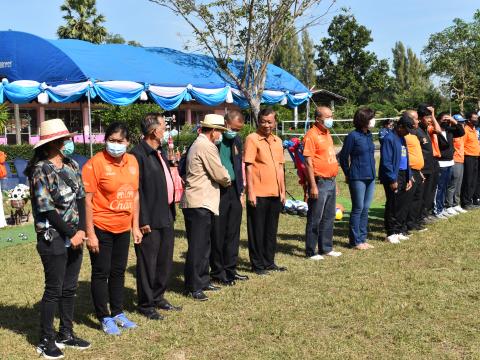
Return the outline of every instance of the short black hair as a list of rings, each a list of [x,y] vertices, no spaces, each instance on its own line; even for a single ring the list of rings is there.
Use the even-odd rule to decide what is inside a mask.
[[[120,132],[123,137],[128,141],[130,140],[130,133],[128,128],[124,122],[116,121],[115,121],[108,126],[105,131],[105,141],[113,134]]]
[[[447,112],[445,111],[440,113],[435,117],[439,120],[443,117],[447,115],[450,115],[449,112]]]
[[[362,108],[359,108],[355,113],[353,119],[353,123],[356,129],[359,130],[368,127],[370,120],[374,118],[375,114],[375,111],[370,108],[366,107]]]
[[[402,127],[410,130],[414,128],[414,122],[412,118],[407,114],[402,114],[402,115],[397,121],[395,125],[396,128]]]
[[[164,115],[158,112],[151,112],[146,115],[144,119],[142,119],[141,124],[141,130],[143,135],[145,136],[149,134],[152,131],[153,127],[159,124],[159,118],[163,118],[165,116]]]
[[[417,111],[419,118],[421,118],[432,115],[432,112],[428,109],[429,105],[424,103],[423,103],[418,106]]]
[[[258,121],[260,121],[262,117],[264,117],[268,116],[272,114],[274,114],[275,118],[275,120],[277,120],[277,116],[275,111],[274,109],[270,107],[266,107],[266,108],[261,109],[258,115]]]
[[[465,116],[466,120],[471,120],[471,119],[473,115],[477,115],[478,114],[474,111],[469,111],[471,112],[467,112]]]
[[[394,122],[394,119],[389,119],[391,118],[383,120],[381,124],[382,124],[382,127],[384,127],[394,124],[395,120]]]

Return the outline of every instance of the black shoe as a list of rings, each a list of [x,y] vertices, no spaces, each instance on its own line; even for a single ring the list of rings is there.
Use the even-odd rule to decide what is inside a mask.
[[[219,284],[223,286],[231,286],[235,285],[235,281],[233,280],[226,280],[222,279],[212,278],[212,281]]]
[[[268,271],[283,272],[287,271],[287,268],[285,267],[280,267],[275,264],[267,268]]]
[[[462,206],[462,208],[468,211],[469,210],[473,210],[478,208],[478,207],[472,204],[470,204]]]
[[[152,320],[162,320],[165,318],[160,314],[154,309],[147,309],[149,310],[142,309],[138,309],[139,313],[146,317],[147,319]]]
[[[255,273],[256,274],[260,276],[265,276],[269,275],[269,271],[268,271],[264,269],[256,269],[258,270],[253,270]]]
[[[44,337],[40,342],[37,347],[36,350],[38,354],[42,357],[46,359],[59,359],[64,358],[64,354],[63,353],[56,344],[54,339],[52,338]]]
[[[208,300],[208,296],[201,290],[197,290],[199,291],[189,292],[187,292],[186,295],[187,297],[191,297],[192,298],[196,301],[206,301]]]
[[[233,280],[244,281],[250,280],[248,279],[250,278],[246,275],[241,275],[237,273],[236,273],[233,278]]]
[[[167,311],[181,311],[183,307],[179,306],[175,306],[168,302],[168,301],[164,299],[161,301],[156,305],[159,309]]]
[[[210,283],[209,285],[204,288],[203,287],[203,291],[217,291],[221,290],[221,287],[216,286]]]
[[[72,332],[68,334],[58,333],[55,342],[56,346],[60,349],[64,349],[66,347],[72,348],[80,350],[85,350],[89,348],[90,348],[91,344],[89,342],[78,337]]]

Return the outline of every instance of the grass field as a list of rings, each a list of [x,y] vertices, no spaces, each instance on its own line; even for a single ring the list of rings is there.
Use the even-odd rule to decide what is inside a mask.
[[[177,230],[174,272],[167,298],[173,303],[183,305],[183,312],[166,314],[166,320],[159,322],[148,322],[134,312],[135,306],[134,251],[130,253],[126,283],[126,310],[139,325],[137,330],[125,332],[117,339],[103,335],[94,317],[89,292],[90,265],[86,251],[80,279],[76,311],[76,332],[93,343],[92,348],[82,353],[67,349],[66,358],[75,359],[374,359],[480,359],[480,254],[478,217],[479,210],[431,225],[428,232],[414,235],[410,240],[394,245],[383,242],[382,223],[383,190],[378,186],[371,214],[371,234],[369,238],[376,249],[360,252],[347,248],[347,217],[336,223],[335,238],[336,248],[345,254],[341,258],[314,262],[305,259],[303,240],[305,218],[281,215],[279,230],[277,263],[288,267],[289,271],[260,278],[249,273],[245,225],[242,229],[239,270],[250,275],[250,281],[213,293],[207,303],[196,303],[182,296],[183,284],[183,266],[186,248],[183,220],[181,215],[176,225]],[[0,359],[20,359],[37,358],[34,349],[38,332],[38,304],[43,288],[43,274],[33,241],[17,241],[16,246],[0,246]],[[301,193],[291,169],[288,175],[288,187],[297,197]],[[348,206],[348,193],[342,184],[341,202]],[[0,232],[1,244],[7,234],[11,229]]]

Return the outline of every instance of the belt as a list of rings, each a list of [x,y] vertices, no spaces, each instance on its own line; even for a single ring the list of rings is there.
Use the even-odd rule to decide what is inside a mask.
[[[324,180],[331,181],[333,181],[337,178],[335,177],[329,177],[315,176],[315,181]]]

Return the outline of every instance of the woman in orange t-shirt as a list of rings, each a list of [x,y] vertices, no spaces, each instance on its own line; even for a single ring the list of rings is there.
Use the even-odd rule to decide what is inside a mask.
[[[103,331],[110,335],[120,335],[120,328],[133,328],[137,325],[129,320],[123,312],[124,284],[132,227],[135,244],[141,243],[142,236],[138,226],[139,216],[139,170],[136,158],[132,155],[126,153],[129,142],[129,133],[127,128],[122,122],[114,122],[107,128],[105,133],[106,147],[103,152],[98,153],[87,162],[83,169],[83,179],[86,193],[86,216],[88,240],[87,244],[90,254],[92,268],[91,283],[91,291],[97,317],[102,324]]]

